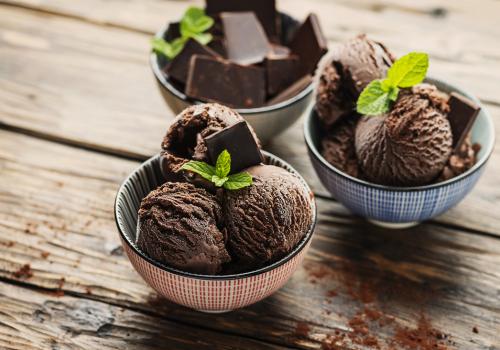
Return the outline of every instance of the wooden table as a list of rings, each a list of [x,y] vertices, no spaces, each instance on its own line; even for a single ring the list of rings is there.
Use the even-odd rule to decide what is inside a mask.
[[[440,217],[412,229],[401,231],[382,230],[354,217],[326,193],[311,168],[303,142],[300,122],[266,148],[289,161],[302,172],[318,195],[319,221],[311,249],[303,265],[281,291],[251,307],[221,315],[201,314],[159,299],[137,274],[124,255],[113,220],[113,200],[119,184],[132,169],[159,150],[160,141],[172,117],[158,93],[147,59],[151,34],[169,20],[178,19],[192,1],[140,0],[0,0],[0,349],[236,349],[500,349],[500,149],[495,150],[485,174],[472,193],[460,205]],[[491,0],[432,0],[410,1],[388,0],[281,0],[279,6],[300,19],[310,10],[318,13],[331,44],[365,31],[401,55],[417,49],[431,53],[431,73],[459,84],[476,94],[487,106],[496,120],[500,114],[500,2]]]

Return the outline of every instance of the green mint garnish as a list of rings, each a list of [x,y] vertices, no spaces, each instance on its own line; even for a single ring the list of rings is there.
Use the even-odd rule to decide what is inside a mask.
[[[390,109],[391,103],[396,101],[399,93],[400,88],[408,88],[420,83],[425,79],[429,64],[429,59],[426,53],[412,52],[396,60],[388,70],[386,79],[380,79],[372,81],[361,93],[357,101],[357,112],[366,115],[379,115],[388,112]]]
[[[197,173],[205,179],[214,183],[216,187],[222,187],[228,190],[237,190],[251,185],[253,181],[252,177],[249,173],[245,172],[229,175],[231,168],[231,158],[230,154],[227,150],[223,150],[218,156],[215,167],[213,166],[201,161],[190,161],[184,164],[180,169]]]
[[[180,22],[180,29],[181,37],[175,39],[170,42],[168,42],[161,38],[153,38],[151,42],[154,51],[167,57],[168,59],[172,59],[181,52],[186,42],[191,38],[198,41],[200,44],[205,45],[209,43],[212,39],[212,35],[204,32],[212,27],[214,20],[210,17],[206,15],[203,9],[195,7],[188,8]]]

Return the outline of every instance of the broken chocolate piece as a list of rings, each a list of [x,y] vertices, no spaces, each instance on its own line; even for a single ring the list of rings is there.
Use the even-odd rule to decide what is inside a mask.
[[[281,58],[268,57],[265,62],[267,85],[267,91],[269,95],[275,95],[288,87],[299,78],[299,58],[295,54],[287,57]]]
[[[254,0],[250,1],[234,0],[206,0],[206,13],[211,16],[217,15],[222,12],[254,12],[261,24],[270,39],[274,41],[279,38],[278,23],[275,0]]]
[[[193,39],[189,39],[182,50],[169,64],[166,69],[167,74],[178,82],[186,84],[189,68],[190,59],[194,54],[215,57],[219,56],[216,52],[205,46],[201,44],[197,41]]]
[[[224,30],[226,41],[227,58],[233,62],[244,65],[248,65],[262,62],[266,55],[270,52],[271,48],[265,33],[255,14],[251,12],[223,12],[220,15]]]
[[[214,38],[207,46],[218,54],[223,58],[227,58],[227,54],[225,41],[223,37],[217,38],[219,37],[214,37]]]
[[[168,42],[172,41],[175,39],[180,37],[181,36],[180,29],[180,22],[170,22],[167,30],[164,36],[164,39]]]
[[[303,90],[309,85],[311,84],[312,80],[312,76],[309,74],[304,76],[291,85],[266,103],[266,105],[271,105],[279,103],[289,99],[293,97],[299,93]]]
[[[458,150],[464,141],[468,134],[481,108],[475,103],[469,99],[452,91],[449,101],[450,111],[448,115],[453,137],[453,142],[452,146],[455,151]]]
[[[269,57],[276,58],[280,58],[287,57],[290,55],[291,51],[288,47],[276,44],[271,44],[271,53],[267,56]]]
[[[261,164],[264,160],[262,154],[254,137],[248,126],[247,121],[242,121],[223,129],[205,138],[204,140],[207,148],[210,163],[215,165],[218,155],[225,149],[231,154],[231,173],[237,173],[244,169],[254,165]]]
[[[322,32],[317,16],[314,14],[310,14],[304,22],[298,29],[290,43],[291,51],[300,57],[301,65],[301,75],[309,74],[313,74],[320,59],[327,51],[327,42]]]
[[[186,88],[186,94],[190,97],[204,101],[208,101],[219,102],[226,105],[238,108],[250,108],[262,106],[265,100],[265,74],[263,69],[258,67],[238,65],[227,61],[206,56],[193,55],[191,58],[190,66]]]

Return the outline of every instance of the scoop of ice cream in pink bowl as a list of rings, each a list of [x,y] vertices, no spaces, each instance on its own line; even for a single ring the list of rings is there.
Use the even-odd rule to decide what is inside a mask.
[[[249,125],[233,110],[216,104],[191,106],[180,114],[169,129],[162,144],[162,152],[145,162],[128,177],[119,189],[115,204],[115,217],[123,246],[133,266],[147,283],[161,295],[178,304],[205,312],[223,312],[247,306],[263,299],[282,287],[301,263],[309,246],[316,220],[316,208],[312,193],[305,181],[290,165],[272,154],[260,150],[258,140]]]

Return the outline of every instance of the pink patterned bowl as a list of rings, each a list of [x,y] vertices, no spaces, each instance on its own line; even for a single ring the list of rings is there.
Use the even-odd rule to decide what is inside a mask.
[[[269,153],[263,151],[267,164],[281,167],[299,176],[303,184],[311,194],[311,206],[314,220],[303,238],[291,253],[280,260],[260,269],[243,273],[230,275],[201,275],[184,272],[162,264],[152,259],[140,250],[135,243],[138,210],[141,201],[149,192],[165,182],[159,166],[159,155],[152,157],[132,173],[128,177],[121,186],[118,191],[115,203],[115,218],[122,244],[133,266],[146,282],[162,296],[175,303],[204,312],[226,312],[253,304],[271,295],[285,284],[302,261],[310,244],[316,221],[316,207],[313,195],[304,179],[289,164]]]

